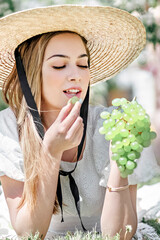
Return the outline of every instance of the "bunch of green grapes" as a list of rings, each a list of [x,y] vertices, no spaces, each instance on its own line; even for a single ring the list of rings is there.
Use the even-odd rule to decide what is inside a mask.
[[[133,173],[134,170],[137,166],[137,159],[139,159],[141,155],[143,148],[150,146],[152,140],[156,138],[156,134],[153,130],[152,132],[150,127],[151,125],[149,116],[146,112],[144,108],[134,99],[130,102],[124,98],[117,98],[112,101],[112,105],[116,107],[111,113],[104,111],[100,114],[100,118],[104,119],[103,126],[99,130],[99,134],[104,134],[107,141],[111,139],[111,147],[112,155],[111,159],[116,161],[122,177],[124,178]]]

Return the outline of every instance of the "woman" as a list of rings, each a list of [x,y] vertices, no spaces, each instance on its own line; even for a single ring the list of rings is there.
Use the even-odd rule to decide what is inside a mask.
[[[0,135],[1,139],[0,156],[0,178],[8,207],[13,228],[18,236],[22,236],[39,231],[43,240],[45,236],[51,236],[63,234],[67,231],[75,231],[75,227],[81,230],[91,230],[96,226],[98,231],[102,231],[102,234],[112,236],[121,230],[121,239],[124,239],[126,225],[132,225],[132,231],[128,233],[126,239],[131,239],[137,229],[136,198],[136,185],[139,181],[143,181],[145,177],[150,178],[158,171],[154,159],[150,160],[154,171],[149,175],[138,167],[128,185],[128,178],[122,179],[116,164],[109,158],[109,143],[99,134],[98,130],[102,123],[98,114],[105,108],[88,106],[89,98],[89,86],[96,82],[108,79],[117,73],[135,59],[143,48],[145,43],[145,31],[143,25],[136,18],[125,12],[117,9],[106,7],[92,7],[70,6],[65,5],[29,10],[11,15],[0,20],[0,27],[3,33],[0,40],[1,50],[1,68],[0,72],[3,94],[10,107],[0,113]],[[76,95],[81,100],[74,105],[67,100]],[[15,52],[15,60],[12,53]]]

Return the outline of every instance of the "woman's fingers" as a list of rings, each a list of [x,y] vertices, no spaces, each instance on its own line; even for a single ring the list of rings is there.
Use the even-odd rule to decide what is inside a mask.
[[[71,127],[68,131],[66,137],[66,139],[74,139],[79,132],[83,132],[84,125],[83,123],[83,119],[81,117],[77,117],[77,118],[74,123],[73,123]]]
[[[69,114],[68,114],[61,124],[62,126],[62,128],[66,129],[66,132],[70,129],[73,124],[79,116],[80,112],[81,104],[78,102],[76,102]]]
[[[70,103],[67,104],[67,105],[62,108],[56,120],[57,122],[61,122],[67,117],[70,112],[72,108],[72,104]]]
[[[77,102],[74,106],[70,103],[69,103],[64,107],[61,110],[56,120],[47,131],[45,134],[45,142],[49,147],[51,152],[56,149],[58,151],[63,151],[79,145],[83,135],[83,119],[79,116],[81,104]]]

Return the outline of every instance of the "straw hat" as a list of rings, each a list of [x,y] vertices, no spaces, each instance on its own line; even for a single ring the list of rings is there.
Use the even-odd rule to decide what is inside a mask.
[[[73,31],[85,37],[88,42],[87,46],[90,52],[91,60],[90,64],[91,84],[108,79],[112,77],[126,67],[139,55],[145,44],[146,40],[146,34],[144,26],[138,19],[127,12],[119,9],[110,7],[94,6],[63,5],[59,6],[55,5],[55,6],[46,7],[27,10],[11,14],[0,19],[0,89],[3,83],[12,70],[15,63],[14,51],[17,46],[24,41],[36,35],[41,34],[46,32],[66,30]]]

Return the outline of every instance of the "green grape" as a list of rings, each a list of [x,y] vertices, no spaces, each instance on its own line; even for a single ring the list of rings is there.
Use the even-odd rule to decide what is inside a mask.
[[[143,149],[143,146],[141,144],[143,143],[139,144],[139,147],[135,150],[140,153],[141,153]]]
[[[156,138],[157,136],[156,132],[152,131],[150,133],[150,139],[152,139],[152,140]]]
[[[103,126],[99,128],[99,133],[102,134],[106,134],[106,130]]]
[[[137,135],[141,134],[144,130],[145,132],[145,128],[144,127],[140,127],[136,126],[138,133]]]
[[[142,132],[141,137],[144,141],[145,139],[145,141],[150,139],[150,133],[145,131],[146,132]]]
[[[109,120],[105,120],[103,123],[103,127],[106,129],[110,127],[110,124]]]
[[[136,108],[138,112],[142,109],[142,106],[139,104],[138,105],[137,103]]]
[[[101,112],[100,117],[103,119],[108,119],[110,117],[110,113],[106,111],[102,111],[104,112]]]
[[[132,128],[130,132],[135,135],[139,134],[138,133],[138,129],[134,128]]]
[[[125,157],[120,157],[118,161],[120,165],[126,165],[127,161],[127,158]]]
[[[121,156],[117,153],[113,153],[111,159],[117,161],[120,157]]]
[[[134,151],[131,151],[131,152],[127,154],[127,157],[131,160],[135,160],[136,159],[136,155]]]
[[[125,126],[127,130],[131,130],[134,126],[134,125],[129,123],[128,121]]]
[[[108,121],[110,125],[110,127],[113,127],[115,124],[115,120],[111,119],[108,119]]]
[[[133,150],[137,150],[139,147],[139,143],[135,141],[130,144],[130,145]]]
[[[121,105],[122,105],[126,103],[127,103],[127,99],[126,98],[122,98],[120,99]]]
[[[125,154],[125,152],[123,148],[119,148],[118,150],[117,148],[117,154],[121,155],[121,156]]]
[[[143,141],[143,138],[142,140],[141,135],[137,135],[139,136],[136,136],[136,140],[140,145]]]
[[[115,144],[111,146],[111,149],[112,153],[116,153],[117,152],[117,148]]]
[[[120,131],[120,135],[123,137],[127,137],[129,135],[129,131],[126,129],[121,129]]]
[[[108,131],[105,135],[105,139],[107,140],[111,140],[114,136],[113,132],[112,131]]]
[[[124,165],[120,165],[119,167],[118,165],[119,170],[121,173],[125,171],[125,169]]]
[[[136,114],[133,114],[131,115],[134,122],[135,124],[138,119]]]
[[[69,103],[75,104],[77,101],[81,100],[76,96],[74,96],[68,100],[68,104]]]
[[[150,116],[147,114],[145,114],[145,116],[143,120],[145,123],[150,123]]]
[[[143,112],[139,112],[137,115],[137,116],[139,120],[143,120],[145,118],[145,114]]]
[[[125,113],[129,113],[130,111],[130,105],[126,103],[127,104],[123,104],[122,107],[122,108]]]
[[[135,109],[137,105],[137,101],[136,100],[132,100],[131,103],[131,104]]]
[[[137,124],[138,127],[144,127],[145,125],[146,124],[142,121],[138,120],[136,124]]]
[[[128,138],[130,142],[134,142],[136,139],[136,137],[132,134],[130,134],[129,133]]]
[[[118,133],[119,132],[118,129],[116,127],[112,127],[112,131],[114,135],[114,138]]]
[[[151,141],[150,140],[146,140],[142,143],[143,147],[149,147],[151,143]]]
[[[112,100],[112,105],[115,106],[120,106],[121,104],[120,98],[114,98],[116,99]]]
[[[120,121],[116,123],[116,126],[118,130],[120,130],[124,128],[125,126],[125,125],[124,121]]]
[[[150,132],[150,126],[147,122],[144,127],[143,131]]]
[[[129,177],[127,176],[133,173],[133,169],[126,169],[122,172],[120,173],[122,174],[120,174],[122,178],[124,178]]]
[[[134,161],[127,161],[126,166],[126,168],[130,170],[134,169],[136,165],[135,165]]]
[[[134,164],[135,162],[135,169],[137,167],[137,163],[135,159]],[[137,159],[138,159],[138,158],[137,157]]]
[[[115,136],[112,141],[115,142],[117,141],[121,141],[122,140],[122,136],[119,134],[115,135]]]
[[[123,145],[121,141],[116,141],[115,146],[116,144],[117,149],[122,148]]]
[[[125,171],[127,175],[131,175],[133,173],[133,169],[127,169],[127,167]]]
[[[121,174],[120,174],[122,178],[127,178],[128,176],[128,171],[127,173],[125,169],[122,173],[121,171]]]
[[[122,140],[122,144],[125,146],[128,146],[130,143],[129,139],[126,138]]]
[[[128,146],[124,146],[124,151],[126,152],[130,152],[131,150],[131,146],[129,144]]]
[[[115,109],[115,111],[114,109],[111,115],[111,118],[114,119],[120,119],[122,115],[123,114],[119,111]]]
[[[128,121],[129,117],[129,115],[127,113],[123,112],[122,117],[124,120]]]
[[[134,108],[130,108],[130,113],[129,111],[130,115],[134,115],[133,114],[135,115],[137,113],[135,109]]]
[[[135,151],[136,157],[136,159],[139,159],[141,155],[140,152]]]
[[[130,124],[134,124],[135,122],[135,121],[131,116],[128,120],[128,121]]]

